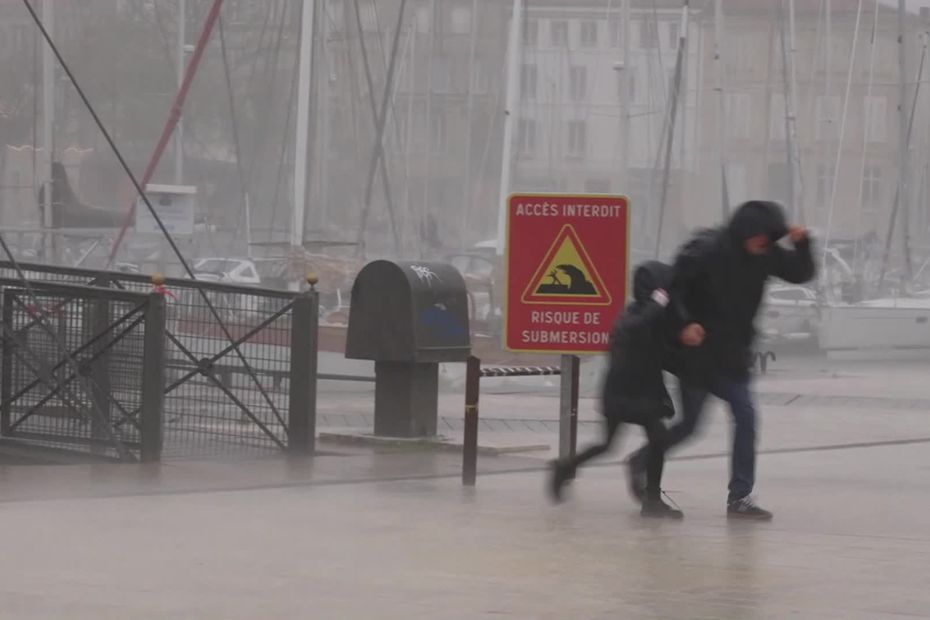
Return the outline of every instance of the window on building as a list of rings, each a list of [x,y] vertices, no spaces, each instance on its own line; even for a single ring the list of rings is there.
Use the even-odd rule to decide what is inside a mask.
[[[596,47],[598,42],[598,25],[596,21],[590,20],[580,22],[580,43],[581,47],[590,48]]]
[[[474,88],[473,92],[476,94],[487,94],[489,91],[489,80],[488,73],[484,65],[480,62],[476,62],[474,69],[475,70],[474,83]]]
[[[570,68],[570,90],[571,100],[580,101],[586,99],[587,89],[587,76],[586,67],[580,66],[574,66]]]
[[[728,135],[735,139],[747,139],[751,137],[751,108],[752,98],[750,93],[727,93],[725,99],[725,104],[724,119],[722,119],[726,126]]]
[[[747,187],[747,167],[745,163],[727,163],[725,168],[726,176],[726,186],[727,196],[730,206],[739,205],[749,199]]]
[[[519,118],[517,126],[517,149],[519,154],[523,156],[531,156],[536,152],[537,146],[537,120],[526,118]]]
[[[462,6],[457,6],[452,9],[451,14],[451,27],[452,33],[462,35],[471,33],[472,29],[472,16],[470,7]]]
[[[819,164],[817,168],[817,181],[816,192],[817,206],[823,208],[828,207],[832,196],[834,179],[834,166],[826,164]]]
[[[841,100],[839,96],[818,96],[816,99],[816,112],[815,138],[818,140],[832,140],[838,138],[838,134],[841,109]]]
[[[445,114],[441,111],[433,110],[431,118],[431,149],[432,153],[444,152],[446,148],[446,119]]]
[[[677,50],[681,33],[680,30],[680,24],[677,22],[670,22],[668,25],[668,30],[669,36],[668,47],[673,50]]]
[[[775,140],[786,140],[786,123],[785,119],[786,111],[786,102],[783,94],[778,93],[771,96],[770,123],[770,139]]]
[[[629,87],[627,83],[627,76],[625,71],[615,71],[616,81],[616,93],[618,101],[623,101],[624,93]],[[632,97],[629,99],[632,100]]]
[[[866,141],[874,143],[887,141],[887,131],[886,127],[887,115],[887,99],[883,96],[870,96],[865,98],[865,123]]]
[[[341,32],[345,30],[345,5],[341,3],[329,3],[326,8],[327,18],[331,25],[331,28],[337,32]]]
[[[427,33],[431,30],[432,14],[428,7],[424,6],[418,8],[416,12],[416,24],[417,32],[421,34]]]
[[[658,47],[659,39],[657,22],[653,19],[648,19],[648,18],[639,22],[640,47],[646,49],[653,49]]]
[[[524,22],[522,35],[524,47],[536,47],[538,43],[539,22],[535,19],[528,19]]]
[[[866,210],[875,211],[879,209],[881,205],[882,193],[882,168],[879,166],[872,165],[865,168],[863,178],[863,206]]]
[[[611,20],[608,25],[610,36],[610,43],[612,47],[617,48],[622,47],[623,41],[623,22],[620,20]]]
[[[450,93],[452,90],[452,82],[451,61],[448,56],[438,56],[433,58],[431,63],[432,69],[432,82],[431,87],[433,93]]]
[[[522,98],[526,100],[535,100],[537,96],[538,70],[536,65],[523,64],[521,68],[521,72],[520,85]]]
[[[573,120],[568,122],[567,126],[568,130],[568,143],[567,156],[575,158],[584,158],[586,150],[587,126],[585,120]]]
[[[373,32],[378,30],[378,19],[377,10],[373,1],[369,3],[359,3],[359,12],[363,30],[367,32]]]
[[[550,23],[550,39],[552,46],[568,46],[568,22],[564,20],[555,20]]]
[[[411,139],[411,148],[413,152],[422,152],[426,150],[427,140],[427,127],[425,122],[426,116],[426,108],[425,103],[416,103],[414,118],[419,119],[424,119],[417,122],[412,122],[409,128]],[[331,132],[334,134],[338,132]]]

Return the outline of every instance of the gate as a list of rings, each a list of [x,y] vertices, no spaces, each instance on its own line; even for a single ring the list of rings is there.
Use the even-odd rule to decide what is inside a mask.
[[[157,461],[160,457],[162,441],[161,423],[164,375],[164,299],[162,295],[44,282],[31,282],[23,289],[23,281],[2,279],[2,352],[0,356],[0,434],[4,439],[47,448],[65,448],[123,460]]]
[[[248,456],[287,451],[303,454],[314,450],[317,358],[318,296],[314,289],[299,293],[180,278],[154,279],[141,275],[22,263],[18,264],[31,282],[48,281],[90,284],[113,291],[149,295],[154,292],[164,298],[165,322],[164,334],[163,456],[170,459],[210,456]],[[0,261],[0,274],[12,279],[13,265]],[[119,432],[130,432],[131,421],[120,419],[114,425]],[[220,317],[219,323],[204,300],[205,295]],[[108,386],[100,382],[102,392]]]

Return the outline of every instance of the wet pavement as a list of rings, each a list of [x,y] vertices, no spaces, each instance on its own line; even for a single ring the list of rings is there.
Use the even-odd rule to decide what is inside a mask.
[[[930,458],[927,445],[763,456],[760,463],[763,500],[778,513],[772,524],[726,522],[723,504],[724,458],[670,463],[666,488],[687,514],[684,522],[644,522],[623,492],[620,467],[591,468],[576,481],[568,502],[555,508],[544,499],[542,472],[483,475],[476,489],[464,489],[448,478],[219,492],[4,502],[0,507],[6,538],[0,569],[1,616],[12,618],[386,618],[659,618],[663,619],[836,618],[864,619],[930,616],[926,571],[930,563],[930,535],[926,518],[930,488]]]
[[[370,618],[472,619],[485,617],[541,619],[653,618],[657,619],[930,618],[930,594],[926,577],[930,559],[930,412],[924,365],[874,368],[847,364],[826,375],[810,368],[769,375],[758,382],[763,401],[758,490],[761,503],[777,512],[773,523],[728,522],[725,515],[728,421],[720,407],[710,413],[703,437],[678,451],[667,466],[666,489],[687,515],[683,522],[645,522],[626,494],[620,457],[640,440],[628,438],[612,457],[580,474],[562,506],[552,506],[544,495],[544,453],[480,458],[478,487],[466,490],[460,483],[458,453],[322,445],[326,453],[312,460],[278,458],[177,462],[161,465],[0,466],[0,521],[6,534],[0,566],[0,618],[32,619],[171,618],[211,619]],[[485,420],[510,420],[511,430],[481,429],[486,442],[556,441],[545,425],[524,431],[515,420],[539,423],[554,420],[553,393],[510,395],[489,391],[481,399]],[[596,432],[594,400],[583,401],[582,442]],[[345,398],[348,405],[364,406],[364,393]],[[461,401],[453,393],[443,397],[447,407]]]

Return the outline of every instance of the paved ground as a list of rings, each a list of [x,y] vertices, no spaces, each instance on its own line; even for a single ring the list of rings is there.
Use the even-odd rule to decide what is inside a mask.
[[[400,618],[638,619],[929,618],[930,512],[930,365],[824,365],[814,359],[771,374],[758,382],[763,396],[759,494],[762,502],[778,512],[771,524],[727,523],[724,512],[728,423],[720,408],[710,413],[703,438],[681,449],[667,468],[666,489],[688,515],[683,523],[642,521],[623,488],[622,449],[601,465],[582,472],[564,506],[550,506],[543,493],[545,453],[480,459],[478,487],[464,490],[459,483],[459,454],[324,446],[329,452],[312,460],[179,461],[158,467],[120,465],[0,466],[0,521],[6,534],[0,559],[0,619],[184,619]],[[481,436],[487,442],[556,441],[546,424],[531,430],[519,426],[554,420],[552,391],[515,394],[506,386],[488,389],[481,402],[485,421],[509,421],[511,430],[484,427]],[[366,404],[364,392],[326,401],[327,414],[342,415]],[[443,409],[452,421],[461,395],[444,395]],[[594,400],[582,406],[582,419],[595,422]],[[583,423],[582,441],[597,427]],[[625,449],[639,443],[627,437]]]
[[[643,522],[621,490],[618,467],[595,468],[583,473],[565,506],[552,507],[543,499],[541,472],[482,476],[476,490],[466,490],[449,478],[160,495],[9,501],[0,506],[6,539],[0,566],[0,617],[21,619],[184,618],[264,619],[307,618],[553,618],[761,619],[806,618],[864,619],[930,617],[930,592],[926,587],[930,537],[926,524],[930,483],[930,455],[923,445],[764,456],[761,463],[765,502],[779,512],[773,524],[727,523],[722,506],[724,459],[671,462],[667,487],[688,514],[685,522]]]

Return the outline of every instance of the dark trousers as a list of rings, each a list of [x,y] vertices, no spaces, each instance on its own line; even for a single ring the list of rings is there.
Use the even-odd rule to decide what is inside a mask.
[[[735,379],[722,375],[716,375],[707,387],[696,387],[681,383],[681,420],[669,427],[667,434],[667,450],[685,441],[695,434],[702,419],[707,396],[711,394],[728,403],[734,423],[728,502],[732,502],[747,496],[753,491],[755,476],[756,444],[756,413],[750,389],[750,379]],[[646,445],[631,458],[636,468],[647,468],[651,460],[651,446]]]
[[[648,454],[643,457],[647,475],[647,487],[646,492],[648,498],[659,498],[661,493],[661,481],[664,464],[664,457],[667,447],[667,429],[662,421],[658,406],[654,408],[648,406],[636,405],[624,399],[605,399],[606,432],[602,443],[593,445],[578,453],[568,464],[570,471],[574,473],[578,467],[590,460],[601,455],[609,450],[621,426],[626,423],[642,426],[647,436]]]

